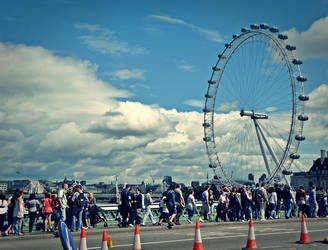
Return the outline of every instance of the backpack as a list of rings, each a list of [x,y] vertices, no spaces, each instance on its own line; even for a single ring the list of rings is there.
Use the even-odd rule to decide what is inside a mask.
[[[200,200],[202,201],[206,201],[206,196],[204,192],[203,192],[201,197]]]
[[[84,207],[86,203],[86,197],[85,199],[84,193],[79,193],[78,197],[75,199],[75,202],[78,207]]]
[[[262,191],[261,190],[257,190],[256,195],[256,199],[259,200],[263,200],[264,199],[264,195]]]

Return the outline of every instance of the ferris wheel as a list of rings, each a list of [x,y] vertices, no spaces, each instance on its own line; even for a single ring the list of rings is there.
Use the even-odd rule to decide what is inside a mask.
[[[232,185],[235,179],[245,179],[248,173],[261,174],[265,173],[267,182],[271,183],[283,180],[288,183],[285,173],[291,171],[293,161],[299,159],[298,149],[300,142],[305,140],[303,133],[303,123],[308,120],[308,116],[304,114],[304,103],[310,99],[304,93],[304,83],[307,79],[301,72],[300,66],[303,62],[294,56],[296,47],[288,43],[288,35],[279,33],[278,27],[271,27],[266,24],[253,24],[248,28],[242,28],[240,34],[234,34],[231,42],[225,44],[225,48],[222,53],[218,55],[218,61],[212,68],[212,74],[208,83],[208,88],[205,95],[204,120],[203,124],[204,130],[204,140],[209,160],[209,167],[214,170],[215,178],[221,178],[221,182]]]

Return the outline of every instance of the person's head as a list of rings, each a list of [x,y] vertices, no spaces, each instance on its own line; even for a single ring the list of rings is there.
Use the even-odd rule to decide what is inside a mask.
[[[316,188],[317,187],[313,184],[311,187],[312,190],[315,190]]]
[[[51,197],[52,200],[56,200],[57,196],[54,194],[52,194]]]
[[[179,189],[181,189],[181,184],[177,184],[176,188]]]
[[[274,192],[275,188],[274,190],[274,187],[269,187],[268,192],[270,193]]]
[[[152,189],[148,189],[147,192],[148,193],[152,194]]]
[[[63,183],[62,186],[63,189],[66,190],[68,189],[68,184],[67,183]]]
[[[175,186],[174,184],[170,184],[169,189],[170,190],[174,190]]]
[[[52,193],[48,192],[45,194],[45,198],[51,198],[51,194]]]
[[[259,183],[256,183],[256,188],[259,188]]]
[[[208,191],[210,187],[209,186],[205,186],[205,189],[203,190]]]
[[[30,195],[29,200],[33,200],[37,198],[36,197],[34,193],[33,193],[31,194]]]
[[[263,182],[261,183],[261,187],[265,188],[266,184],[267,183]]]
[[[89,193],[89,198],[92,199],[94,198],[94,194],[93,193]]]
[[[194,195],[194,190],[192,188],[188,193],[188,195]]]
[[[302,185],[300,185],[299,188],[299,190],[304,190],[304,186]]]
[[[16,197],[20,197],[25,195],[24,194],[23,190],[19,190],[18,192],[18,196]]]
[[[140,188],[136,188],[136,193],[138,194],[142,193],[141,192]]]
[[[210,189],[209,192],[212,196],[213,193],[213,190]]]
[[[131,190],[131,185],[130,184],[126,184],[126,189]]]
[[[289,191],[290,187],[288,184],[285,184],[284,187],[284,189],[288,189]]]

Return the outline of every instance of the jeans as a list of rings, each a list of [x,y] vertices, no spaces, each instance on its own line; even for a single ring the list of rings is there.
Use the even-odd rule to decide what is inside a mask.
[[[196,212],[195,209],[191,210],[187,209],[188,216],[188,220],[190,220],[191,221]]]
[[[22,219],[24,218],[14,217],[14,232],[17,236],[19,234],[22,227]]]
[[[143,217],[142,223],[140,224],[145,225],[145,223],[147,219],[148,215],[152,223],[153,224],[157,223],[156,222],[152,213],[151,206],[147,206],[146,209],[146,211]]]
[[[60,208],[61,216],[60,217],[60,221],[66,222],[64,221],[66,221],[66,208]]]
[[[293,206],[292,202],[288,201],[289,202],[284,202],[284,208],[285,214],[285,218],[288,219],[291,217],[291,213]]]
[[[0,232],[5,231],[3,230],[4,228],[4,223],[6,219],[7,214],[0,214]]]
[[[212,204],[211,206],[210,204],[210,209],[209,220],[212,221],[214,220],[214,204]]]
[[[176,207],[177,213],[175,219],[176,222],[179,222],[180,217],[183,213],[183,208],[181,204],[178,204]]]
[[[269,218],[270,217],[274,218],[275,211],[276,209],[276,205],[274,203],[270,203],[268,207],[269,214]]]
[[[317,217],[318,209],[318,203],[316,202],[312,203],[310,203],[310,217]]]
[[[32,232],[33,230],[34,225],[37,213],[35,212],[29,212],[29,232]]]
[[[83,210],[73,210],[72,221],[71,228],[72,232],[79,231],[80,231],[80,230],[82,226],[82,214]]]

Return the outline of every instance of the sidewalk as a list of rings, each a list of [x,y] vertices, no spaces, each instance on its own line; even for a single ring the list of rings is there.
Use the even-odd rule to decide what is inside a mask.
[[[0,242],[20,240],[42,239],[46,239],[58,237],[55,233],[51,232],[47,232],[35,231],[37,232],[28,233],[28,232],[24,233],[24,236],[17,236],[13,235],[5,236],[0,236]],[[97,228],[91,228],[86,230],[87,234],[90,235],[102,234],[103,230],[107,230],[109,232],[133,232],[135,227],[122,228],[112,225],[108,226],[110,227],[97,226]],[[248,225],[249,221],[242,221],[238,222],[237,221],[233,222],[208,222],[200,223],[201,227],[210,227],[225,226],[242,225],[240,224]],[[298,220],[301,224],[301,218],[293,218],[291,219],[280,219],[261,221],[257,220],[252,223],[256,224],[263,224],[284,223],[297,222]],[[140,231],[155,231],[153,230],[160,231],[169,230],[165,223],[161,226],[154,226],[150,224],[145,226],[140,227]],[[193,224],[183,223],[180,225],[176,225],[170,230],[177,230],[185,228],[194,228],[195,222]],[[324,220],[328,222],[328,218],[306,218],[307,222],[313,223]],[[73,237],[80,237],[80,232],[71,232]]]

